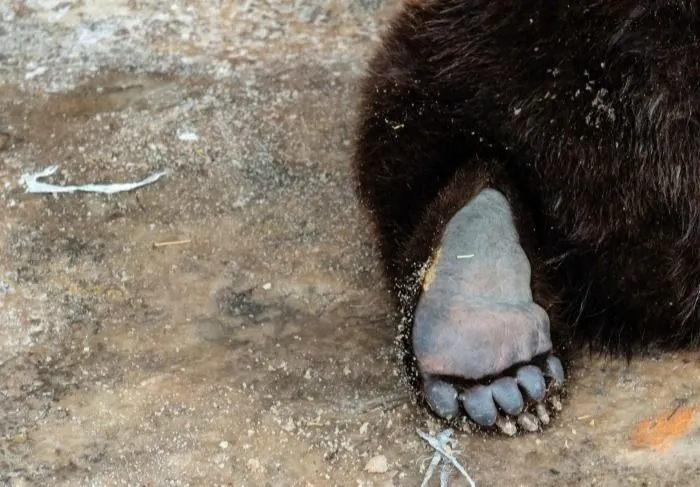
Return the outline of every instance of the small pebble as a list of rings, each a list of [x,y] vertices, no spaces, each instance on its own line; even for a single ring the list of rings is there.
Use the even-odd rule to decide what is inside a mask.
[[[386,456],[382,455],[377,455],[369,460],[364,469],[366,471],[370,473],[381,474],[388,472],[388,462]]]
[[[294,431],[295,427],[296,427],[292,418],[289,418],[288,420],[282,427],[285,431],[290,432]]]
[[[37,67],[37,68],[30,71],[25,74],[25,80],[30,80],[42,75],[47,71],[47,67]]]
[[[183,132],[185,133],[181,133],[178,135],[178,139],[182,141],[195,141],[199,140],[199,136],[196,133],[192,132]]]
[[[258,459],[252,458],[246,462],[247,467],[250,471],[259,473],[263,472],[263,468],[261,464]]]

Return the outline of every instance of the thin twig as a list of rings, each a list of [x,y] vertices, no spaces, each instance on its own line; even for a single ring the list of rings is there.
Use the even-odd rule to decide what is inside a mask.
[[[681,407],[688,403],[688,399],[686,398],[678,398],[673,401],[677,404],[673,410],[667,418],[667,421],[671,419],[678,411]]]
[[[163,247],[180,245],[187,244],[191,242],[191,239],[185,239],[181,240],[172,241],[160,242],[154,242],[153,245],[154,248],[158,248]]]

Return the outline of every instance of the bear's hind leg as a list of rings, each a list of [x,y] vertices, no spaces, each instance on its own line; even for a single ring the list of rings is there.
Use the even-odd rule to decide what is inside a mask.
[[[503,193],[491,186],[480,190],[451,216],[434,244],[431,262],[421,281],[421,288],[407,308],[413,309],[411,345],[426,401],[435,413],[447,420],[458,416],[461,407],[473,421],[483,426],[499,425],[504,430],[515,430],[507,418],[511,415],[525,430],[537,430],[539,423],[548,423],[549,416],[545,402],[548,392],[546,378],[550,378],[549,387],[555,389],[564,382],[562,363],[553,355],[549,316],[533,299],[530,261],[522,247],[511,205]],[[441,194],[431,214],[445,216],[451,212],[444,203],[453,198],[458,205],[463,204],[464,194],[454,181]],[[434,227],[430,212],[417,228],[417,238]],[[554,407],[559,408],[558,401],[552,397]]]
[[[562,384],[564,374],[560,361],[550,355],[557,348],[557,336],[550,338],[551,303],[548,280],[539,261],[533,225],[522,223],[532,209],[510,173],[512,155],[478,128],[479,113],[464,108],[470,93],[463,93],[461,85],[448,76],[437,76],[431,54],[435,43],[425,30],[442,17],[440,8],[429,2],[410,2],[389,31],[364,80],[356,138],[354,168],[357,192],[372,217],[384,266],[404,318],[409,377],[419,381],[430,409],[447,420],[464,413],[483,426],[498,425],[507,432],[514,431],[514,423],[505,418],[516,417],[523,428],[530,431],[549,419],[543,403],[551,396],[546,390],[548,374],[550,386]],[[432,260],[432,266],[423,277],[418,271]]]

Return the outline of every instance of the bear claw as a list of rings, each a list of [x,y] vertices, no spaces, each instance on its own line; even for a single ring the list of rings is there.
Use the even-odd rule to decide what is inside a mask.
[[[545,362],[544,373],[537,365],[527,364],[516,370],[515,377],[506,376],[500,377],[487,384],[477,384],[459,393],[457,386],[445,380],[428,376],[424,377],[424,393],[429,406],[438,416],[448,420],[457,418],[460,414],[460,404],[463,411],[469,419],[480,426],[489,428],[495,426],[510,437],[519,429],[529,432],[537,431],[551,422],[550,412],[544,402],[549,399],[553,411],[561,411],[561,402],[557,396],[548,397],[548,391],[561,386],[564,382],[564,371],[560,360],[554,356],[549,356]],[[549,378],[549,390],[545,378]]]

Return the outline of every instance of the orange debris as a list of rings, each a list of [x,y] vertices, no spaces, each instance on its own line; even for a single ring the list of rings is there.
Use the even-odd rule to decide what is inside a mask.
[[[650,447],[660,451],[666,450],[671,446],[672,442],[686,436],[690,430],[692,425],[692,421],[696,413],[700,412],[700,408],[687,407],[674,410],[668,410],[663,412],[655,417],[645,420],[638,424],[632,433],[632,441],[635,446],[640,447]]]

